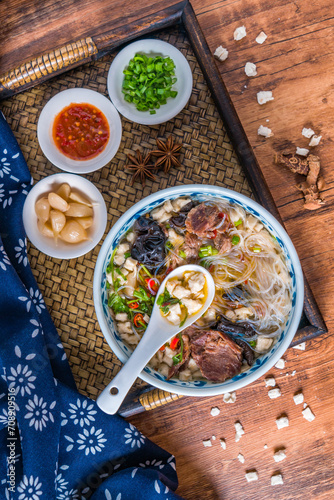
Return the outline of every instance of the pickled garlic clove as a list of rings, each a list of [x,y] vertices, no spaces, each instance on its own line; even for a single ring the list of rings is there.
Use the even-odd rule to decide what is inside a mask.
[[[42,223],[45,223],[49,218],[50,209],[50,205],[48,199],[44,197],[40,199],[35,203],[35,211],[38,218]]]
[[[65,200],[57,194],[53,192],[52,192],[48,194],[48,200],[50,204],[51,207],[62,212],[66,212],[68,210],[69,206],[69,205],[66,200]]]
[[[44,223],[41,219],[38,219],[37,222],[37,226],[39,231],[42,235],[47,237],[54,238],[54,234],[50,223],[48,222]]]
[[[66,223],[64,227],[60,233],[60,238],[69,243],[79,243],[83,241],[88,239],[87,234],[85,230],[78,222],[74,220],[71,220]]]
[[[57,194],[66,201],[67,201],[70,196],[71,192],[71,188],[68,183],[63,183],[56,192],[56,194]]]
[[[57,210],[51,210],[50,213],[50,218],[51,226],[55,236],[57,236],[61,232],[64,227],[66,223],[66,218],[63,212],[61,212]]]
[[[77,222],[85,229],[87,229],[92,226],[93,222],[93,217],[81,217],[77,219]]]
[[[73,202],[74,203],[69,203],[69,208],[65,211],[66,216],[71,217],[92,217],[93,215],[93,210],[92,208],[82,204]]]
[[[72,191],[69,196],[69,199],[75,202],[86,205],[89,207],[92,207],[92,203],[86,198],[79,193]]]

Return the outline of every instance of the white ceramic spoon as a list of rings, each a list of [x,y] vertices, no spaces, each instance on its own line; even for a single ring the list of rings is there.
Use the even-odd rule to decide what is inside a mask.
[[[207,286],[207,296],[203,307],[195,314],[188,317],[183,326],[174,325],[167,320],[161,313],[156,301],[154,305],[149,323],[143,336],[135,350],[119,372],[104,390],[97,399],[97,403],[101,410],[109,414],[115,414],[118,410],[126,395],[136,379],[152,357],[157,352],[160,347],[181,331],[196,321],[208,308],[212,303],[215,293],[215,287],[213,279],[211,275],[207,270],[200,266],[191,264],[179,267],[170,273],[164,280],[160,286],[156,296],[157,299],[165,289],[166,282],[172,278],[181,277],[186,271],[196,271],[205,275]]]

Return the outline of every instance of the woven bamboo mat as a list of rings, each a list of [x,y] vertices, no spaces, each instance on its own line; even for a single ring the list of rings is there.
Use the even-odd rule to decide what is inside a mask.
[[[195,56],[185,35],[177,29],[159,33],[157,37],[179,48],[190,64],[193,73],[194,87],[189,103],[177,117],[164,124],[150,127],[132,123],[122,117],[123,133],[122,140],[118,153],[108,165],[86,177],[100,189],[108,208],[108,222],[106,234],[121,215],[136,202],[153,192],[175,185],[196,183],[211,184],[233,189],[251,197],[251,191],[217,111]],[[32,269],[63,343],[80,392],[95,399],[119,369],[120,363],[111,351],[100,330],[94,310],[92,285],[94,268],[101,244],[83,257],[70,260],[60,260],[49,257],[39,251],[32,245],[28,245],[28,253]],[[49,99],[62,90],[77,87],[89,88],[107,96],[107,74],[114,54],[64,74],[1,103],[0,107],[12,128],[26,159],[35,182],[59,170],[44,157],[38,144],[36,131],[39,114]],[[183,144],[180,169],[172,168],[168,176],[160,171],[155,182],[148,180],[144,189],[137,183],[130,185],[131,175],[126,173],[127,153],[140,149],[144,154],[156,148],[155,138],[166,138],[171,134]],[[135,388],[145,384],[138,379]]]

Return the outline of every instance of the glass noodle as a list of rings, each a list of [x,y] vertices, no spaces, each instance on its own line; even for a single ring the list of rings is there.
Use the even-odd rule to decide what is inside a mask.
[[[216,285],[216,293],[213,306],[217,313],[224,315],[227,303],[236,298],[239,304],[250,309],[253,313],[247,318],[247,322],[251,323],[258,334],[268,338],[275,337],[280,334],[284,326],[291,307],[291,279],[282,252],[276,239],[266,230],[255,225],[260,224],[257,219],[253,228],[249,227],[249,214],[240,207],[231,208],[228,204],[221,202],[208,202],[218,206],[222,212],[227,211],[233,221],[233,211],[237,216],[238,224],[231,229],[230,234],[237,235],[240,239],[239,243],[231,249],[228,253],[215,255],[202,259],[202,264],[209,268]],[[239,296],[235,298],[236,290],[239,290]],[[242,288],[235,288],[242,284]],[[230,290],[231,294],[227,300]]]

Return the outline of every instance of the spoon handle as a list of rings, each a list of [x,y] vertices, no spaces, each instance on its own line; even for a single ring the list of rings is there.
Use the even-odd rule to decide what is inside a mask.
[[[137,377],[157,350],[162,346],[164,342],[160,332],[160,334],[154,335],[154,331],[156,331],[156,326],[152,325],[152,327],[149,325],[144,335],[126,363],[123,366],[119,372],[103,391],[97,399],[97,403],[101,410],[109,414],[115,414],[118,410],[129,390],[132,386]]]

